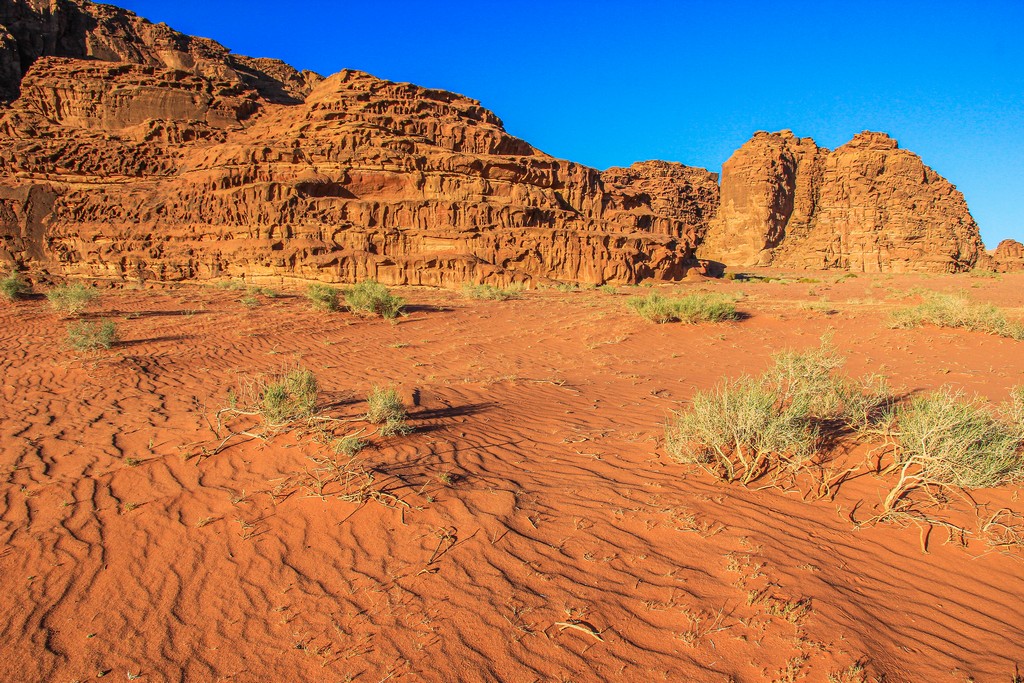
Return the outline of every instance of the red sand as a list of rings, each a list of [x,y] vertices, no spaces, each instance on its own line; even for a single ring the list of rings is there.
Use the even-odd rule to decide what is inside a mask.
[[[856,528],[848,516],[867,519],[885,492],[885,480],[868,473],[842,486],[834,500],[810,501],[800,491],[724,485],[669,459],[659,445],[665,418],[698,388],[765,368],[774,349],[811,347],[830,328],[852,374],[883,371],[897,388],[915,392],[950,383],[998,401],[1024,379],[1021,343],[973,332],[934,329],[889,330],[884,316],[912,286],[965,292],[1022,318],[1024,274],[1000,278],[864,276],[839,283],[829,274],[819,283],[703,282],[667,289],[744,292],[745,321],[724,325],[651,325],[623,310],[625,292],[533,292],[510,302],[469,302],[456,293],[408,289],[415,310],[397,323],[315,312],[294,292],[248,311],[236,291],[188,286],[171,291],[106,291],[89,316],[114,318],[125,341],[110,351],[85,356],[63,349],[64,322],[40,300],[0,305],[2,515],[0,523],[0,681],[142,680],[147,681],[566,681],[571,680],[820,681],[860,660],[874,681],[1009,681],[1024,658],[1023,556],[992,552],[977,534],[978,519],[1005,507],[1024,512],[1016,487],[974,492],[978,514],[959,498],[946,514],[972,532],[965,549],[935,528],[923,554],[919,529],[884,525]],[[239,379],[300,363],[317,372],[329,416],[358,417],[371,384],[390,383],[421,392],[411,435],[378,440],[359,456],[376,471],[375,483],[401,500],[393,506],[311,497],[301,485],[322,448],[300,433],[235,443],[212,457],[185,459],[214,438],[207,421]],[[829,298],[835,314],[800,306]],[[792,603],[793,618],[769,613]]]

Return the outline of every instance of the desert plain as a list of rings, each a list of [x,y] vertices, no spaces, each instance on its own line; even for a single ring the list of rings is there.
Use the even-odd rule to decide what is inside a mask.
[[[1019,531],[1024,505],[1016,485],[951,494],[938,502],[919,498],[923,518],[875,520],[891,482],[884,443],[846,443],[797,476],[729,484],[666,455],[664,424],[696,394],[725,379],[761,373],[779,349],[808,350],[829,333],[849,375],[882,374],[901,398],[951,385],[996,404],[1024,381],[1020,342],[982,332],[931,326],[891,329],[891,313],[937,291],[997,305],[1012,319],[1024,317],[1024,274],[901,275],[760,271],[748,280],[693,278],[673,285],[531,289],[504,301],[469,299],[457,291],[420,287],[393,288],[408,304],[396,321],[312,309],[299,286],[267,277],[254,296],[228,286],[162,283],[101,290],[82,318],[115,321],[120,339],[108,350],[76,352],[65,345],[66,319],[38,295],[0,305],[0,501],[0,681],[493,681],[1016,681],[1024,652],[1024,575]],[[301,366],[315,373],[319,388],[314,420],[264,430],[256,417],[222,411],[241,402],[254,382]],[[626,309],[626,299],[654,291],[669,295],[711,291],[734,299],[742,319],[725,323],[652,324]],[[364,420],[367,393],[376,385],[396,388],[407,408],[410,433],[381,436]],[[350,457],[331,448],[333,437],[359,433],[367,445]]]

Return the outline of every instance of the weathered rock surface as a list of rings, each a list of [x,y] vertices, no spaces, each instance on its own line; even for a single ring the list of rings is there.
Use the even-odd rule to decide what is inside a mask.
[[[215,41],[184,35],[163,24],[154,24],[123,9],[86,0],[2,0],[0,7],[0,100],[12,100],[18,96],[18,83],[37,59],[48,56],[130,63],[189,71],[218,82],[226,82],[256,90],[267,102],[300,102],[321,77],[311,72],[300,72],[278,60],[258,59],[235,55]]]
[[[834,151],[819,147],[809,138],[795,138],[790,131],[757,134],[724,164],[722,176],[722,205],[717,219],[711,223],[699,256],[738,266],[769,265],[801,269],[836,268],[867,272],[956,272],[973,268],[983,250],[977,227],[959,190],[921,162],[917,155],[899,148],[895,140],[883,133],[864,132]]]
[[[1024,270],[1024,244],[1016,240],[1010,239],[1006,239],[1001,241],[994,250],[990,253],[992,269],[1003,272]]]
[[[0,0],[0,101],[0,188],[0,261],[41,275],[176,280],[222,276],[280,276],[337,281],[373,278],[392,284],[456,285],[469,280],[502,283],[555,279],[598,283],[680,278],[712,267],[695,254],[733,266],[770,264],[796,268],[949,271],[969,269],[982,254],[978,231],[959,192],[884,134],[865,133],[833,152],[789,132],[757,134],[724,165],[721,192],[716,173],[655,160],[601,171],[548,156],[506,132],[499,118],[469,98],[346,70],[327,79],[274,61],[237,56],[213,41],[186,36],[117,8],[78,0]]]
[[[43,57],[36,60],[20,84],[20,96],[0,116],[0,258],[29,269],[91,277],[174,280],[232,275],[278,275],[334,281],[374,278],[392,284],[455,285],[465,281],[526,282],[545,278],[591,282],[634,282],[644,278],[681,279],[696,265],[692,253],[716,207],[717,187],[713,173],[655,161],[605,173],[550,157],[505,132],[498,118],[474,101],[452,93],[383,81],[360,72],[344,71],[317,84],[300,104],[276,104],[237,79],[150,65]]]
[[[770,265],[775,250],[787,236],[806,235],[815,209],[825,155],[829,152],[820,148],[809,138],[797,138],[789,130],[774,134],[759,132],[724,163],[722,173],[721,204],[716,218],[706,233],[701,252],[710,258],[731,265]]]

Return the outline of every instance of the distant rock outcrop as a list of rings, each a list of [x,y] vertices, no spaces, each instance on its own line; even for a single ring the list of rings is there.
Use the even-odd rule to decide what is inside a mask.
[[[1024,270],[1024,244],[1016,240],[1011,239],[1007,239],[1000,242],[995,249],[991,253],[992,266],[995,270],[1003,272]]]
[[[898,147],[897,142],[884,133],[863,132],[833,152],[817,146],[810,138],[796,138],[789,130],[774,134],[758,133],[722,166],[722,206],[699,251],[700,256],[738,266],[767,265],[803,269],[840,269],[870,272],[957,272],[972,268],[983,251],[977,227],[959,190],[921,162],[919,156]]]
[[[392,284],[456,285],[466,281],[505,283],[553,280],[632,283],[648,278],[674,280],[712,268],[700,256],[733,266],[764,265],[819,269],[954,271],[972,267],[982,250],[977,229],[960,192],[883,134],[865,133],[833,152],[789,133],[758,133],[725,164],[720,191],[717,174],[675,163],[652,161],[601,171],[551,157],[506,132],[499,117],[467,97],[345,71],[326,79],[276,61],[238,56],[211,40],[189,37],[123,10],[82,0],[0,0],[0,199],[0,262],[47,276],[174,280],[230,276],[279,276],[337,281],[373,278]]]

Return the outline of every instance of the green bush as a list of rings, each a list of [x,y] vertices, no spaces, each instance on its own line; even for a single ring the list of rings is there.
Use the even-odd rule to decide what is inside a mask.
[[[309,369],[297,368],[264,384],[259,397],[259,411],[266,423],[271,426],[279,426],[298,420],[309,418],[315,414],[318,391],[318,383],[316,377]]]
[[[0,296],[11,301],[15,301],[29,291],[29,287],[16,271],[12,271],[8,276],[0,280]]]
[[[462,292],[465,297],[473,299],[503,301],[520,297],[521,289],[515,287],[503,289],[489,284],[481,284],[475,285],[467,283],[462,287]]]
[[[368,397],[368,411],[365,418],[368,422],[381,425],[377,431],[383,436],[409,434],[413,430],[407,423],[407,411],[396,389],[377,386],[373,386]]]
[[[983,332],[1019,340],[1024,338],[1024,326],[1019,322],[1007,320],[1002,311],[992,304],[974,303],[962,296],[930,292],[925,295],[925,300],[917,306],[902,308],[893,312],[890,321],[890,327],[904,329],[930,324],[941,327],[960,328]]]
[[[313,283],[308,286],[305,293],[306,297],[311,303],[314,309],[329,312],[338,310],[340,293],[338,289],[321,283]]]
[[[60,312],[72,315],[80,314],[97,295],[94,291],[79,283],[74,283],[50,289],[46,295],[51,307]]]
[[[927,487],[985,488],[995,486],[1020,477],[1024,470],[1024,459],[1021,452],[1024,442],[1024,390],[1015,388],[1011,402],[1002,409],[1002,415],[996,415],[978,398],[966,398],[961,391],[943,387],[938,391],[914,398],[896,411],[894,433],[896,445],[894,468],[900,471],[899,481],[889,492],[884,504],[885,511],[892,511],[911,489]]]
[[[366,281],[357,284],[346,290],[344,295],[346,304],[353,312],[373,314],[389,319],[394,319],[400,314],[405,303],[403,299],[393,296],[385,286],[375,281]]]
[[[720,322],[737,320],[739,315],[732,301],[720,295],[696,293],[673,299],[667,298],[657,293],[652,293],[645,297],[636,296],[627,299],[626,304],[629,309],[651,322],[662,323],[677,321],[689,324],[704,322]]]
[[[104,321],[99,323],[79,322],[67,326],[67,343],[70,348],[79,351],[90,351],[100,349],[110,349],[118,339],[115,324],[111,321]]]

